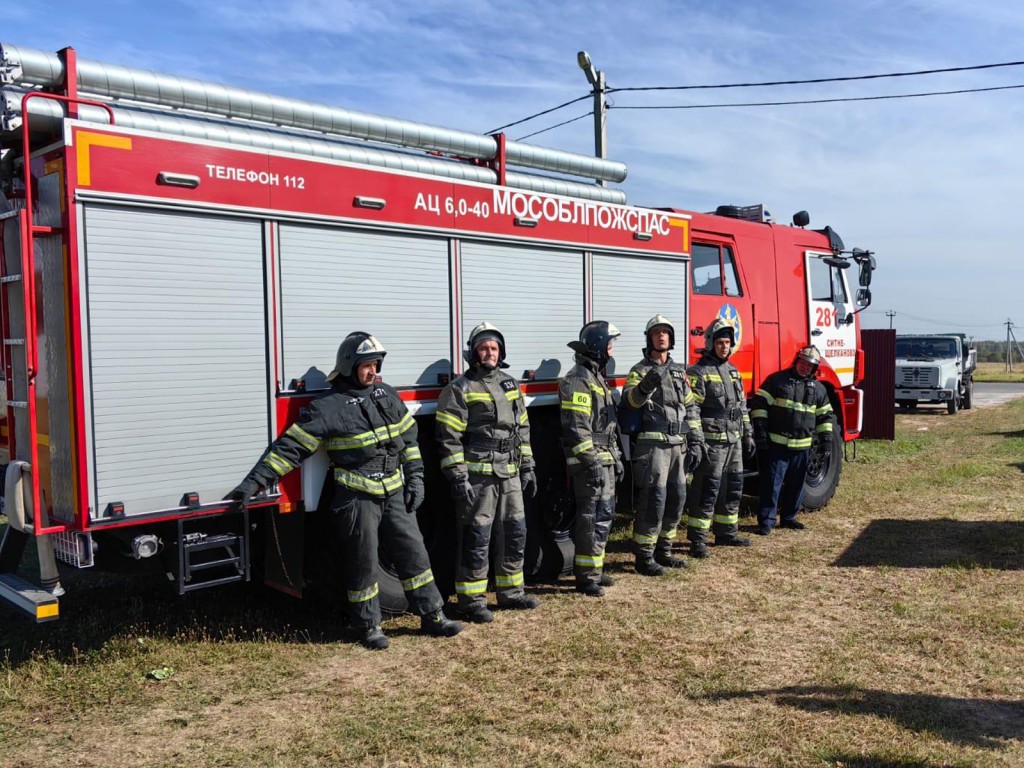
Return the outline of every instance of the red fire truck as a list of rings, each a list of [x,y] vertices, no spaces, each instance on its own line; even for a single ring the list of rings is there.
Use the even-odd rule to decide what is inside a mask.
[[[640,352],[646,318],[662,312],[678,324],[677,357],[697,358],[706,324],[721,316],[736,328],[736,355],[748,392],[809,341],[823,350],[822,376],[840,422],[834,438],[816,446],[806,504],[823,507],[838,484],[843,443],[860,435],[862,359],[857,311],[868,303],[872,257],[862,250],[847,251],[832,229],[810,230],[802,212],[789,227],[766,222],[760,210],[725,206],[713,214],[629,206],[620,191],[592,183],[625,178],[621,163],[191,80],[78,59],[73,48],[55,54],[0,45],[3,368],[6,382],[7,528],[0,549],[0,595],[42,621],[58,617],[59,561],[75,567],[126,566],[167,571],[180,592],[259,577],[272,586],[300,595],[324,560],[318,508],[329,465],[318,453],[246,513],[228,512],[222,499],[326,382],[338,342],[349,330],[371,330],[389,349],[382,376],[399,389],[419,424],[429,492],[419,517],[442,584],[451,570],[452,518],[433,443],[433,414],[440,389],[460,371],[467,331],[483,319],[498,325],[508,340],[508,361],[528,401],[542,492],[529,517],[528,569],[534,577],[557,574],[571,558],[571,514],[558,435],[557,378],[573,364],[566,344],[590,318],[610,319],[623,331],[611,379],[618,387]],[[16,574],[29,541],[39,549],[39,583]],[[401,591],[382,574],[382,597],[401,601]]]

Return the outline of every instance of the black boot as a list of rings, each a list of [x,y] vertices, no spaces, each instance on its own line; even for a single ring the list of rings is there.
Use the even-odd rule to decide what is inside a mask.
[[[602,572],[599,583],[603,587],[610,587],[615,585],[615,579],[611,575]]]
[[[683,559],[674,557],[668,547],[657,549],[654,558],[656,563],[666,568],[677,569],[688,567],[688,563]]]
[[[380,650],[387,649],[390,644],[389,640],[379,625],[375,625],[365,630],[361,641],[364,646],[371,650]]]
[[[695,541],[691,543],[690,552],[691,557],[697,559],[703,559],[709,557],[709,552],[706,543]]]
[[[743,547],[747,547],[751,546],[751,540],[734,534],[730,535],[716,536],[715,541],[715,546]]]
[[[637,573],[648,576],[662,576],[666,569],[655,561],[651,554],[637,554],[635,568]]]
[[[432,613],[421,616],[421,631],[426,634],[437,637],[452,637],[461,632],[464,626],[461,622],[448,619],[440,609]]]
[[[494,620],[493,612],[483,605],[473,605],[472,607],[466,608],[456,608],[459,618],[472,623],[488,623]]]
[[[538,599],[534,597],[525,595],[521,595],[513,598],[498,602],[498,607],[502,609],[525,610],[531,610],[537,608],[540,603]]]
[[[587,583],[577,584],[575,590],[585,595],[593,597],[602,597],[605,592],[604,588],[598,583],[588,582]]]
[[[779,527],[788,529],[799,530],[804,530],[806,526],[801,522],[795,519],[790,520],[780,520]]]

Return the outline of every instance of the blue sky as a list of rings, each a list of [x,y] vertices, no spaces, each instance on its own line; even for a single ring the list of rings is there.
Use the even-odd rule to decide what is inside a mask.
[[[189,76],[481,133],[587,93],[590,87],[575,62],[577,50],[587,49],[611,87],[702,84],[847,76],[1024,60],[1024,5],[1017,0],[928,0],[763,2],[575,2],[397,2],[222,0],[52,2],[4,4],[1,41],[51,51],[72,44],[82,57]],[[864,325],[888,328],[887,310],[895,310],[898,331],[964,330],[978,338],[1004,338],[1007,317],[1024,328],[1024,250],[1018,230],[1024,217],[1024,90],[884,101],[781,107],[645,111],[617,107],[864,96],[1024,84],[1024,66],[1001,69],[854,83],[722,91],[614,93],[608,120],[608,155],[629,165],[629,178],[621,185],[632,203],[709,210],[722,203],[763,203],[783,223],[800,208],[810,211],[812,227],[833,226],[848,245],[876,250],[879,267]],[[587,118],[529,140],[545,146],[591,154],[593,123]],[[588,101],[507,131],[512,139],[587,112]]]

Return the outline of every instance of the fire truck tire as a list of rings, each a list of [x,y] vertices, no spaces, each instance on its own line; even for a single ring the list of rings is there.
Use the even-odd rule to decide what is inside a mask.
[[[810,455],[802,505],[805,510],[812,511],[825,507],[832,499],[838,486],[841,474],[843,455],[843,443],[842,432],[834,416],[832,420],[833,432],[825,434],[825,439],[816,438],[812,447]]]
[[[973,405],[973,379],[968,379],[962,400],[962,408],[965,410],[971,409]]]
[[[960,400],[959,395],[955,394],[953,398],[947,403],[947,410],[949,415],[953,415],[957,414],[960,408]]]

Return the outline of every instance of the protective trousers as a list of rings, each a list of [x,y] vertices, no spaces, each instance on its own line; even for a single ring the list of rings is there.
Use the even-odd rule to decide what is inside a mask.
[[[767,456],[761,479],[760,504],[758,515],[759,524],[775,527],[777,511],[782,521],[791,521],[795,519],[801,505],[808,464],[810,449],[799,450],[795,451],[781,445],[771,444]]]
[[[459,608],[468,610],[476,606],[485,606],[491,544],[493,539],[495,553],[495,585],[499,605],[524,596],[524,582],[523,567],[526,536],[526,526],[521,485],[518,477],[502,478],[491,475],[470,474],[470,481],[476,495],[473,505],[459,504],[457,534],[456,590]]]
[[[634,541],[638,556],[653,555],[656,548],[667,553],[676,537],[686,501],[686,479],[684,466],[686,444],[661,444],[639,442],[636,448],[634,462],[635,481],[639,489],[639,497],[635,512],[634,529]]]
[[[344,561],[344,579],[351,613],[355,627],[363,629],[372,627],[382,622],[378,598],[378,544],[386,551],[400,579],[412,612],[422,616],[441,609],[444,602],[435,583],[415,514],[408,513],[401,490],[388,496],[373,496],[336,484],[332,504],[334,528],[341,542]]]
[[[615,474],[613,465],[605,469],[605,481],[602,488],[595,488],[587,483],[587,473],[574,474],[573,481],[576,500],[576,511],[574,527],[574,541],[575,547],[574,572],[577,585],[600,584],[605,552],[615,508]]]
[[[743,476],[742,450],[740,443],[716,442],[708,441],[706,459],[694,474],[690,485],[691,507],[687,519],[687,538],[693,543],[706,543],[708,530],[713,530],[716,538],[736,536],[738,532],[739,509],[742,496]]]

